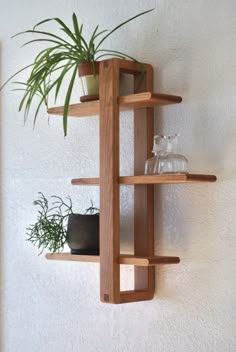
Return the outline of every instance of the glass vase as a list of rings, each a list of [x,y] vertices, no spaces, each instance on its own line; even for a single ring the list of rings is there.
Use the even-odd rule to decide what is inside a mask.
[[[163,148],[163,153],[159,156],[158,161],[158,165],[157,169],[159,174],[168,174],[181,173],[179,174],[187,173],[188,169],[188,161],[186,157],[176,152],[177,146],[178,146],[179,134],[172,134],[174,135],[170,135],[162,136],[162,137],[165,142],[165,148]]]
[[[146,160],[145,165],[145,174],[157,174],[158,172],[158,165],[160,154],[161,156],[164,152],[165,153],[166,144],[164,138],[163,140],[163,136],[156,135],[155,137],[154,135],[153,147],[152,154],[153,152],[154,156]]]

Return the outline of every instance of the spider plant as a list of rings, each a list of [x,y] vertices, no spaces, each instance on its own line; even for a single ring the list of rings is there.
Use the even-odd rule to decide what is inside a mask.
[[[144,69],[142,65],[139,61],[127,54],[114,50],[107,49],[102,46],[107,38],[120,28],[137,18],[154,10],[152,9],[140,13],[119,24],[111,30],[99,30],[98,24],[93,31],[90,38],[86,39],[83,33],[83,24],[79,24],[76,14],[73,12],[72,21],[73,25],[71,30],[60,18],[52,18],[46,19],[36,24],[32,30],[28,30],[18,33],[13,37],[25,34],[32,34],[41,36],[26,42],[23,46],[38,42],[45,42],[50,45],[38,53],[33,63],[25,67],[17,72],[6,81],[2,88],[14,77],[25,70],[31,68],[31,72],[25,82],[14,82],[20,87],[15,90],[23,90],[24,93],[19,105],[19,111],[24,110],[24,119],[26,121],[31,105],[37,96],[37,105],[34,117],[34,125],[40,108],[44,104],[48,109],[48,98],[53,96],[56,103],[64,79],[69,75],[69,79],[64,104],[63,123],[64,133],[65,137],[67,133],[67,122],[68,110],[76,77],[78,64],[86,62],[91,62],[94,66],[94,62],[109,56],[132,60],[141,65],[141,70],[140,83],[144,74]],[[48,22],[53,22],[57,24],[63,35],[58,35],[52,32],[40,30],[41,26]]]

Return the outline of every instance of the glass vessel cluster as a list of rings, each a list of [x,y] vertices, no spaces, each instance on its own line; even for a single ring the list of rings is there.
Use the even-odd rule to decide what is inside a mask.
[[[178,142],[180,134],[175,134],[171,135],[160,136],[158,135],[154,136],[153,150],[154,156],[146,161],[145,166],[145,174],[162,174],[187,173],[188,167],[188,161],[186,157],[177,153],[176,154],[176,149]]]

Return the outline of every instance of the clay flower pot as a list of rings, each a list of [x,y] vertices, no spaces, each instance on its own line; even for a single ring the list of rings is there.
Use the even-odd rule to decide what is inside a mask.
[[[68,219],[67,236],[67,243],[71,250],[71,254],[92,255],[99,255],[99,214],[70,214]]]
[[[80,96],[80,101],[83,102],[95,100],[99,100],[99,62],[95,62],[93,66],[93,62],[85,62],[87,63],[82,63],[78,65],[78,69],[79,77],[81,81],[82,88],[84,96]],[[95,71],[94,73],[94,69],[95,67]]]

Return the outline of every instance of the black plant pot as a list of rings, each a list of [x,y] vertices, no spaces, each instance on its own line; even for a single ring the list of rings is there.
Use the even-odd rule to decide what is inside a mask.
[[[71,250],[71,254],[92,255],[99,255],[99,214],[87,215],[89,214],[69,214],[67,233],[67,243]]]

